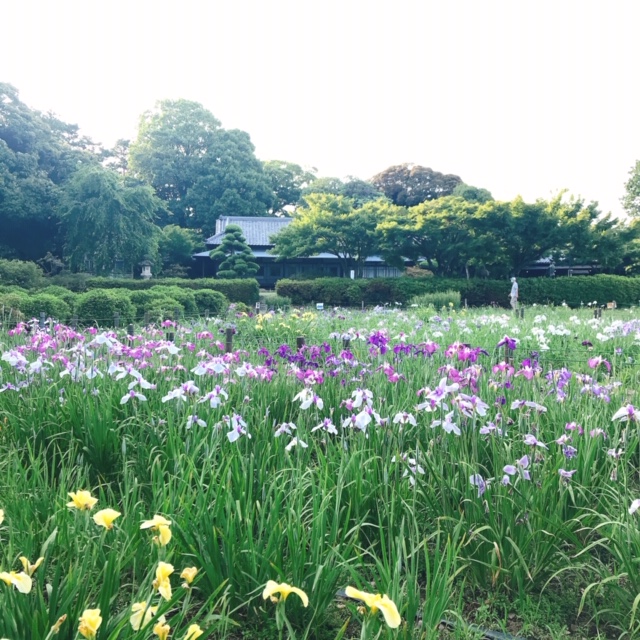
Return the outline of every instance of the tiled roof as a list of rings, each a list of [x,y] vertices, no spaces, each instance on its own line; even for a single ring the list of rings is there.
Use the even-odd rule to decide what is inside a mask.
[[[268,239],[277,233],[291,223],[292,218],[284,217],[272,217],[224,216],[217,221],[216,228],[216,234],[206,240],[206,245],[217,245],[221,244],[224,234],[224,230],[228,224],[234,224],[240,227],[249,246],[272,246]]]

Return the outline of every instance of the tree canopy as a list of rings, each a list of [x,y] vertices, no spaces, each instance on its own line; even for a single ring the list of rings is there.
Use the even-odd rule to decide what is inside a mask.
[[[622,200],[623,207],[630,216],[635,217],[640,217],[640,160],[638,160],[629,172],[629,178],[625,186],[626,193]]]
[[[462,181],[459,176],[451,174],[446,175],[423,166],[407,163],[391,166],[373,177],[370,182],[396,205],[405,206],[414,206],[426,201],[444,197],[452,194],[454,190]]]
[[[299,165],[289,162],[274,160],[263,163],[264,171],[275,197],[272,213],[281,214],[286,212],[286,207],[295,208],[301,197],[303,190],[310,187],[316,181],[315,170],[305,170]]]
[[[157,103],[156,108],[142,115],[137,139],[130,146],[130,166],[134,173],[153,186],[158,196],[167,203],[168,216],[161,223],[170,223],[185,227],[200,229],[206,234],[214,232],[216,219],[221,215],[267,215],[274,205],[274,194],[260,161],[255,157],[253,145],[248,134],[238,130],[225,130],[214,116],[199,103],[186,100],[165,100]]]
[[[353,268],[360,275],[366,259],[376,254],[380,250],[378,226],[382,220],[396,213],[396,208],[385,199],[369,201],[357,209],[355,200],[345,196],[326,193],[314,193],[305,197],[307,206],[296,211],[292,223],[271,239],[274,244],[273,252],[281,259],[293,257],[310,256],[325,252],[334,255],[339,261],[344,273],[348,274]]]
[[[65,251],[72,269],[79,269],[89,262],[97,274],[109,274],[114,268],[115,261],[122,261],[125,266],[132,268],[145,258],[152,257],[157,250],[157,227],[153,224],[157,213],[163,206],[149,185],[129,184],[112,171],[101,167],[89,167],[74,174],[65,187],[61,203],[61,212],[63,223],[67,231]]]

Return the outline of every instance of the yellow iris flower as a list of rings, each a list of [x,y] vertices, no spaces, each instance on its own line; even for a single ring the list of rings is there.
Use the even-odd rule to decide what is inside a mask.
[[[137,631],[142,627],[147,625],[155,615],[158,609],[158,606],[147,606],[147,601],[144,601],[132,604],[132,613],[129,620],[133,630]],[[159,616],[156,621],[160,623],[165,623],[165,616]]]
[[[158,622],[153,628],[153,633],[161,640],[167,640],[170,630],[170,626],[162,622]]]
[[[26,594],[30,593],[32,586],[32,578],[27,573],[11,571],[12,572],[0,572],[0,580],[4,581],[9,586],[13,586],[21,593]]]
[[[90,492],[85,490],[78,490],[80,491],[67,493],[72,500],[71,502],[67,503],[67,507],[82,510],[91,510],[99,500],[91,496]]]
[[[35,563],[31,564],[25,556],[21,556],[19,559],[22,564],[24,571],[28,576],[32,576],[36,569],[41,565],[44,560],[44,557],[39,557]]]
[[[173,573],[174,569],[173,565],[160,561],[156,570],[156,578],[153,582],[153,588],[157,590],[161,595],[161,596],[167,600],[171,600],[172,591],[169,576]]]
[[[78,631],[83,637],[91,640],[95,638],[98,629],[102,622],[102,618],[100,615],[100,609],[86,609],[82,614],[79,620],[80,622],[78,629]]]
[[[167,545],[171,539],[172,535],[170,528],[172,522],[160,515],[157,514],[150,520],[145,521],[140,525],[140,529],[150,529],[157,532],[159,534],[153,537],[153,542],[163,547]]]
[[[195,567],[188,567],[184,569],[180,575],[180,578],[184,579],[187,584],[191,584],[195,578],[199,570]]]
[[[373,594],[361,591],[349,586],[345,591],[348,597],[364,602],[370,609],[372,614],[375,614],[379,609],[382,613],[386,623],[390,628],[396,628],[400,626],[401,622],[401,618],[395,604],[387,595]]]
[[[263,599],[271,598],[272,601],[277,602],[276,594],[279,594],[284,602],[290,593],[294,593],[299,596],[303,603],[303,607],[307,607],[310,602],[306,593],[300,589],[292,586],[286,583],[281,583],[279,584],[270,579],[267,583],[263,592]]]
[[[186,634],[183,640],[195,640],[200,637],[204,633],[198,624],[191,624],[188,629]]]
[[[98,525],[103,527],[108,530],[113,529],[113,523],[117,518],[121,516],[121,513],[110,508],[106,508],[97,512],[93,517],[94,522]]]

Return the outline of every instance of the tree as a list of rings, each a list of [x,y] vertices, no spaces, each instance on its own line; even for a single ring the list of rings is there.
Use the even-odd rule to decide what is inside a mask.
[[[508,204],[491,202],[484,204],[453,196],[447,196],[400,211],[398,216],[391,217],[382,222],[379,229],[382,236],[381,244],[385,258],[389,263],[401,266],[405,258],[418,262],[425,261],[431,271],[439,275],[448,276],[501,274],[506,270],[507,257],[504,244],[495,232],[507,223],[510,215]]]
[[[129,163],[129,153],[130,141],[126,139],[118,139],[112,149],[107,149],[103,151],[103,164],[108,167],[116,171],[121,175],[124,176],[128,173]]]
[[[379,252],[379,240],[378,225],[384,218],[396,214],[398,209],[385,199],[366,202],[361,208],[356,208],[354,200],[340,195],[318,193],[305,196],[307,207],[295,211],[293,222],[270,240],[274,243],[273,253],[278,255],[280,259],[311,256],[324,252],[337,256],[345,276],[353,269],[361,276],[365,260]]]
[[[64,123],[50,114],[44,115],[28,107],[20,101],[18,91],[11,85],[0,82],[0,256],[32,260],[39,260],[49,252],[56,256],[61,256],[63,239],[59,232],[58,204],[62,185],[79,167],[98,163],[98,158],[94,152],[95,146],[86,138],[79,136],[77,126]]]
[[[254,147],[247,133],[237,130],[224,130],[217,119],[199,103],[185,100],[165,100],[158,103],[153,111],[146,112],[141,118],[138,135],[130,148],[130,166],[133,171],[152,185],[158,196],[166,202],[169,215],[161,223],[172,223],[184,227],[201,229],[207,234],[214,232],[216,219],[221,215],[267,215],[274,204],[274,195],[261,163],[255,156]]]
[[[315,193],[320,193],[338,195],[353,199],[355,208],[358,208],[368,201],[376,200],[384,197],[383,193],[377,189],[370,183],[352,176],[348,176],[344,181],[338,178],[330,177],[319,178],[302,190],[300,206],[306,206],[305,200],[308,195]]]
[[[153,257],[157,249],[157,235],[159,231],[154,222],[157,212],[162,209],[162,204],[149,186],[129,183],[110,170],[99,167],[90,167],[77,172],[65,186],[61,206],[61,216],[67,232],[66,253],[72,269],[76,270],[84,267],[88,261],[97,274],[109,274],[112,270],[117,259],[132,268],[145,258]]]
[[[310,187],[316,179],[315,170],[305,170],[299,165],[288,162],[274,160],[263,163],[264,173],[275,196],[272,213],[281,214],[286,213],[286,207],[295,208],[301,197],[303,189]]]
[[[182,228],[176,225],[167,225],[162,230],[158,240],[158,251],[162,264],[162,271],[164,276],[179,277],[184,277],[186,274],[193,260],[192,256],[203,244],[202,240],[199,234],[193,230]]]
[[[462,183],[461,177],[451,174],[445,175],[426,167],[405,163],[406,164],[392,166],[373,177],[370,182],[395,204],[402,206],[414,206],[428,200],[432,200],[452,194],[456,186]]]
[[[622,200],[623,207],[630,216],[635,217],[640,217],[640,161],[639,159],[629,173],[630,177],[625,186],[626,190],[626,193]]]
[[[461,197],[466,200],[483,203],[494,199],[491,194],[487,189],[479,188],[464,183],[460,183],[453,189],[452,195],[455,196]]]
[[[223,279],[246,278],[254,277],[258,273],[259,267],[250,248],[247,244],[241,229],[238,225],[231,224],[226,226],[224,233],[224,237],[219,247],[210,253],[210,258],[215,261],[219,261],[220,263],[216,272],[216,276]]]

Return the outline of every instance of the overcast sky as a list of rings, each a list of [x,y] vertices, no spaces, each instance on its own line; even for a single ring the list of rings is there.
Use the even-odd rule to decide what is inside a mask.
[[[320,175],[354,175],[365,179],[393,164],[412,162],[460,176],[465,182],[488,189],[499,199],[548,197],[562,189],[600,203],[603,210],[621,214],[620,200],[630,169],[640,156],[640,36],[640,1],[636,0],[367,0],[1,0],[0,80],[15,85],[28,105],[79,125],[85,134],[110,147],[118,138],[134,138],[139,115],[165,97],[201,101],[226,127],[249,131],[260,160],[282,159],[317,168]]]

